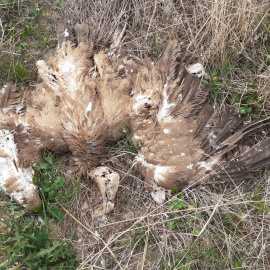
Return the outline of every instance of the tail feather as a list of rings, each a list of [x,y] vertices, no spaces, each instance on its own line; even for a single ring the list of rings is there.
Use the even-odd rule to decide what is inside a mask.
[[[219,118],[218,122],[213,124],[213,128],[207,134],[202,142],[201,147],[204,151],[206,157],[208,157],[218,153],[219,155],[223,155],[227,153],[236,147],[239,141],[246,135],[257,130],[258,129],[264,127],[270,123],[270,117],[259,119],[245,126],[240,127],[243,121],[242,117],[238,115],[233,115],[232,112],[227,109],[221,118]],[[237,132],[234,130],[238,128]]]
[[[218,179],[226,180],[231,179],[235,181],[239,180],[243,180],[250,177],[251,173],[257,170],[265,167],[270,166],[270,138],[262,141],[255,145],[251,148],[245,151],[243,151],[236,157],[231,161],[227,161],[227,166],[219,168],[216,172]]]
[[[228,108],[222,115],[221,117],[216,117],[217,115],[213,117],[210,121],[212,122],[212,127],[203,140],[201,144],[201,147],[207,155],[211,155],[221,148],[220,144],[235,132],[235,129],[242,123],[243,119],[237,115],[233,115],[231,111]]]
[[[86,24],[76,24],[74,27],[75,34],[78,46],[79,47],[81,47],[82,44],[86,44],[88,48],[89,52],[90,51],[94,50],[93,49],[94,28],[93,27]]]
[[[266,117],[257,120],[245,126],[236,132],[231,136],[228,139],[224,140],[222,144],[225,145],[231,144],[235,144],[247,134],[252,132],[269,124],[270,122],[270,117]]]
[[[64,41],[65,42],[69,41],[76,47],[81,45],[79,44],[83,44],[87,45],[89,50],[92,51],[93,47],[94,32],[95,32],[93,27],[83,23],[84,24],[77,24],[72,28],[68,27],[65,23],[60,23],[57,28],[57,33],[58,45],[59,49]]]
[[[270,117],[260,119],[253,122],[248,125],[245,126],[230,136],[225,140],[215,149],[209,154],[212,155],[217,152],[222,156],[225,154],[230,153],[228,152],[235,148],[236,148],[238,143],[244,136],[261,128],[267,125],[269,125],[270,120]]]

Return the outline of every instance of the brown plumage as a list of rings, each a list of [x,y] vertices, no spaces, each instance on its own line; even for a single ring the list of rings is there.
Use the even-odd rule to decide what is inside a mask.
[[[270,142],[269,138],[246,150],[237,150],[238,142],[247,134],[270,123],[269,118],[261,119],[242,127],[242,117],[233,114],[228,108],[220,117],[207,101],[209,89],[206,85],[201,83],[199,76],[188,73],[182,62],[178,42],[174,40],[169,42],[163,56],[154,64],[148,60],[141,62],[131,57],[126,57],[114,62],[105,52],[93,53],[93,29],[85,24],[79,24],[71,31],[66,30],[59,34],[59,42],[56,54],[45,61],[41,60],[37,62],[38,72],[43,81],[37,85],[35,90],[27,90],[23,93],[16,92],[13,84],[4,85],[0,92],[0,129],[6,132],[0,139],[9,134],[17,148],[15,152],[0,143],[0,156],[5,166],[11,162],[15,162],[18,169],[30,171],[37,164],[44,148],[54,151],[71,152],[79,176],[90,176],[94,179],[100,177],[89,171],[100,165],[106,157],[104,148],[122,137],[120,126],[128,127],[133,134],[133,142],[140,150],[134,161],[137,165],[145,179],[147,189],[157,185],[169,189],[175,187],[182,188],[201,183],[212,183],[216,181],[242,180],[249,177],[252,171],[270,165]],[[30,197],[37,196],[37,192],[24,194],[17,196],[22,187],[16,191],[7,188],[7,184],[23,182],[23,177],[18,177],[18,170],[5,169],[1,167],[3,179],[1,185],[15,200],[31,210],[41,201],[28,203]]]

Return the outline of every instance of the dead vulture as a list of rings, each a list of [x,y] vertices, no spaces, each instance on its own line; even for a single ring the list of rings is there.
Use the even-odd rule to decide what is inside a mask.
[[[83,24],[77,24],[72,31],[65,30],[59,37],[59,42],[55,56],[37,62],[37,66],[42,82],[36,85],[36,89],[17,92],[14,84],[8,83],[0,87],[0,186],[16,201],[32,211],[41,203],[37,190],[32,180],[33,169],[40,159],[44,148],[54,151],[71,152],[79,176],[90,177],[96,181],[104,197],[104,205],[101,214],[109,212],[113,207],[113,200],[117,191],[119,176],[106,167],[99,167],[106,157],[105,148],[123,136],[119,127],[126,126],[133,134],[133,142],[140,149],[134,161],[145,179],[146,185],[150,190],[157,186],[169,189],[176,187],[180,189],[202,183],[214,183],[218,181],[237,181],[250,177],[250,172],[270,165],[270,137],[250,148],[246,147],[239,149],[238,142],[247,134],[269,124],[270,118],[262,118],[244,126],[242,117],[235,115],[227,108],[221,116],[213,110],[207,99],[209,88],[204,84],[198,71],[202,71],[200,64],[184,68],[178,43],[175,39],[169,42],[163,55],[155,64],[148,60],[138,61],[131,57],[126,57],[116,60],[103,52],[93,53],[93,28]]]

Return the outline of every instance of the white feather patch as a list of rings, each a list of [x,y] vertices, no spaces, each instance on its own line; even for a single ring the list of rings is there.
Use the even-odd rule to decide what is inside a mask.
[[[4,87],[0,90],[0,94],[5,94],[7,86],[8,85],[4,85]]]
[[[190,65],[186,67],[187,72],[191,74],[195,75],[199,78],[201,77],[205,77],[206,79],[210,77],[209,76],[205,71],[204,67],[200,63],[196,63],[191,65]]]
[[[164,92],[163,97],[163,101],[162,106],[161,106],[157,115],[157,119],[160,121],[166,122],[170,122],[171,120],[170,112],[170,108],[174,107],[177,104],[173,103],[168,103],[168,97],[166,93],[167,92]]]
[[[64,33],[63,33],[65,37],[68,37],[69,35],[68,29],[65,29]]]
[[[93,111],[92,110],[92,105],[93,107],[92,102],[89,102],[89,103],[86,109],[86,113]]]
[[[205,162],[205,161],[197,163],[199,164],[199,167],[202,167],[206,169],[207,170],[212,170],[214,165],[218,164],[218,163],[220,159],[220,157],[216,157],[214,158],[209,162]]]
[[[138,162],[142,164],[141,165],[147,168],[149,168],[153,170],[154,172],[154,179],[157,184],[158,184],[161,182],[165,182],[167,178],[166,177],[169,173],[175,169],[175,167],[174,166],[170,166],[154,165],[150,163],[147,162],[142,154],[140,154],[134,159]]]
[[[16,185],[16,190],[9,192],[10,197],[22,205],[24,201],[23,199],[31,198],[36,191],[36,187],[33,183],[33,172],[32,168],[22,168],[17,165],[18,163],[17,146],[14,140],[14,136],[11,131],[5,130],[0,130],[0,151],[5,153],[5,157],[0,157],[0,188],[7,192],[6,184],[8,179],[12,177],[17,178]],[[24,205],[25,207],[28,205]]]

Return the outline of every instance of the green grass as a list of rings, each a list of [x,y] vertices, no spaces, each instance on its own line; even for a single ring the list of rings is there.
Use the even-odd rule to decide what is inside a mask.
[[[62,211],[59,207],[56,199],[59,199],[64,206],[67,202],[69,204],[75,199],[77,195],[80,191],[80,186],[76,180],[72,179],[70,182],[70,186],[66,188],[66,179],[59,174],[58,166],[61,161],[55,157],[55,154],[45,151],[44,156],[41,162],[36,168],[36,177],[34,176],[35,183],[39,188],[39,193],[42,200],[42,206],[39,207],[34,211],[43,213],[44,218],[46,219],[48,214],[59,222],[61,222],[65,219]]]
[[[51,223],[53,218],[59,222],[64,221],[64,215],[56,200],[57,199],[64,205],[68,202],[72,202],[79,190],[79,186],[75,181],[71,181],[68,188],[66,184],[65,178],[61,177],[57,167],[59,162],[54,159],[54,155],[46,153],[43,160],[36,169],[36,173],[35,182],[39,188],[39,192],[43,205],[37,210],[36,214],[28,214],[22,207],[10,202],[8,197],[1,191],[0,198],[2,203],[0,207],[0,269],[38,269],[77,269],[78,263],[76,260],[76,255],[72,249],[70,242],[63,243],[55,236],[51,237]],[[39,1],[24,1],[6,0],[1,2],[0,9],[1,28],[0,45],[0,85],[9,81],[15,82],[20,90],[31,84],[35,84],[37,79],[36,61],[43,58],[46,53],[56,45],[56,37],[52,25],[52,20],[49,15],[48,10],[50,7],[47,2]],[[55,2],[55,8],[61,7],[61,3]]]
[[[161,57],[166,46],[166,42],[165,37],[161,38],[161,37],[154,35],[149,35],[147,38],[146,42],[146,46],[148,47],[149,56],[155,60],[157,60]]]
[[[0,257],[3,258],[0,262],[0,269],[4,269],[16,265],[17,269],[22,269],[22,267],[28,267],[28,269],[76,269],[78,265],[76,259],[76,255],[72,250],[70,243],[64,243],[58,240],[55,234],[53,239],[50,235],[50,225],[53,217],[58,222],[63,222],[65,217],[59,205],[58,201],[63,205],[70,205],[80,190],[80,186],[75,180],[71,180],[68,187],[67,187],[65,178],[61,177],[58,167],[60,160],[56,161],[55,154],[45,151],[44,156],[41,162],[36,168],[36,176],[34,176],[35,183],[38,187],[39,193],[42,200],[42,205],[35,210],[36,214],[28,214],[22,207],[12,203],[6,203],[0,207],[0,212],[2,217],[0,226],[2,230],[0,233]],[[6,200],[9,199],[1,192],[1,196]]]
[[[127,248],[136,253],[141,252],[144,248],[146,244],[146,240],[148,245],[149,244],[153,241],[155,237],[153,232],[151,231],[149,232],[146,224],[142,223],[137,223],[131,231],[130,231],[128,240],[125,244],[126,247],[127,245]]]
[[[263,100],[260,92],[255,85],[258,85],[256,81],[257,79],[255,75],[251,73],[245,75],[244,71],[238,74],[238,76],[246,76],[247,84],[247,90],[243,92],[236,91],[229,86],[230,82],[227,74],[219,73],[215,70],[211,72],[209,79],[204,79],[202,83],[209,85],[210,89],[209,95],[208,99],[213,106],[218,107],[222,104],[228,104],[234,107],[240,114],[245,115],[250,119],[255,119],[259,118],[262,112],[263,104]],[[234,72],[239,72],[240,68],[234,68]]]
[[[135,147],[132,140],[134,133],[129,131],[127,127],[120,127],[121,133],[122,131],[123,136],[121,139],[116,142],[116,144],[108,149],[110,153],[129,152],[135,154],[138,152],[138,148]]]
[[[1,64],[0,69],[0,83],[4,83],[7,81],[11,81],[25,85],[37,80],[37,73],[35,65],[36,61],[43,58],[46,52],[54,47],[56,43],[55,35],[51,28],[51,19],[46,14],[47,10],[47,6],[40,1],[20,1],[6,0],[0,7],[1,18],[2,36],[0,43],[1,50],[0,55],[0,60]]]
[[[24,269],[24,268],[37,270],[44,269],[77,269],[78,263],[76,260],[76,256],[69,243],[64,243],[58,240],[56,235],[53,239],[50,235],[50,230],[49,221],[42,219],[40,215],[31,215],[28,213],[20,206],[7,202],[0,209],[1,214],[0,227],[0,269],[7,269],[10,267],[14,267],[11,269]]]

